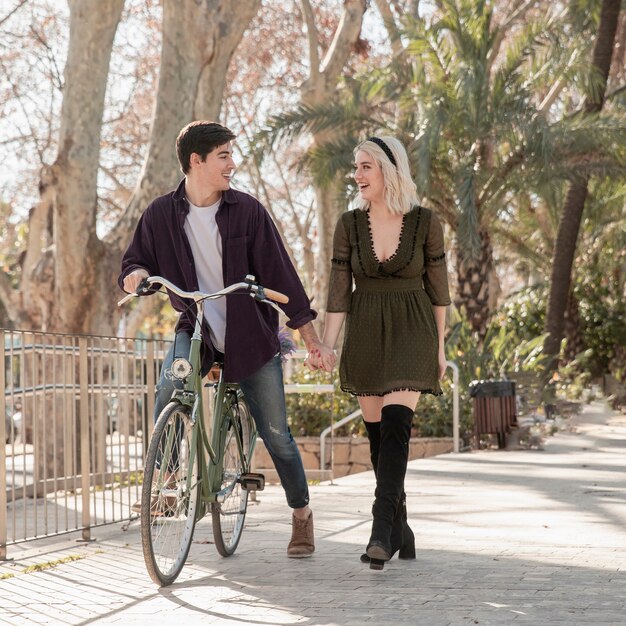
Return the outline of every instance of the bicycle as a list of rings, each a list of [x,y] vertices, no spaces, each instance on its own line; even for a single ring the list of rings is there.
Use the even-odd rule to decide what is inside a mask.
[[[170,375],[182,383],[182,388],[174,390],[170,401],[160,414],[155,424],[145,461],[140,513],[142,545],[147,570],[153,581],[161,586],[171,585],[182,570],[190,549],[196,522],[211,511],[213,536],[218,553],[226,558],[235,552],[242,534],[247,508],[249,491],[261,491],[264,487],[264,475],[249,471],[257,435],[256,428],[243,394],[238,385],[224,382],[220,367],[218,380],[211,383],[215,389],[210,435],[210,442],[204,420],[200,350],[202,342],[201,331],[204,314],[204,302],[244,290],[257,300],[280,310],[274,302],[288,303],[287,295],[260,286],[252,275],[213,294],[183,291],[163,277],[153,276],[143,280],[135,292],[126,296],[117,303],[119,307],[133,297],[154,291],[153,285],[161,285],[181,297],[194,301],[198,310],[188,358],[174,358]]]

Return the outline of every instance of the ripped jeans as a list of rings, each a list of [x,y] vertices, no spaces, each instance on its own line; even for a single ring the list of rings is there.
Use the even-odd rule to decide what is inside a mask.
[[[300,508],[309,504],[309,494],[307,481],[299,450],[287,423],[282,366],[280,356],[275,356],[252,375],[238,383],[247,401],[258,431],[273,461],[285,492],[288,505],[292,508]],[[176,333],[176,339],[165,358],[161,370],[156,396],[154,418],[155,422],[171,398],[174,388],[182,386],[181,381],[172,380],[170,371],[173,360],[180,356],[188,357],[190,345],[190,336],[184,332]]]

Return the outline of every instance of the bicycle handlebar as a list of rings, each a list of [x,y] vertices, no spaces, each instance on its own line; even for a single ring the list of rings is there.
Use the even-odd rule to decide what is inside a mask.
[[[145,278],[138,287],[136,292],[128,294],[117,302],[118,306],[122,305],[132,298],[138,296],[147,290],[151,285],[158,284],[162,285],[175,294],[183,298],[191,299],[197,302],[201,300],[210,299],[216,299],[232,293],[238,290],[245,289],[254,297],[260,301],[264,301],[278,310],[278,309],[272,300],[285,304],[289,303],[289,297],[277,291],[263,287],[256,283],[254,276],[248,275],[245,281],[235,283],[219,291],[212,294],[207,294],[199,291],[189,292],[182,290],[165,278],[158,276],[153,276]]]
[[[285,304],[289,303],[289,297],[282,293],[268,288],[263,288],[263,290],[265,297],[280,303]]]

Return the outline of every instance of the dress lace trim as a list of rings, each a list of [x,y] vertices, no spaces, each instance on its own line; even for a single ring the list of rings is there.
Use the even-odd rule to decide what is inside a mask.
[[[401,228],[396,249],[392,255],[382,262],[376,254],[374,246],[372,229],[370,219],[369,211],[365,211],[366,215],[369,235],[369,241],[372,254],[379,267],[379,272],[382,265],[389,263],[397,257],[400,251],[402,244],[402,239],[405,227],[406,217],[408,213],[403,214]]]
[[[425,261],[428,263],[433,263],[441,260],[445,258],[446,255],[445,252],[435,257],[426,257]]]
[[[442,390],[437,391],[432,389],[419,389],[415,387],[402,387],[394,388],[381,392],[374,393],[360,392],[356,392],[352,389],[341,386],[342,391],[349,393],[357,397],[382,397],[390,393],[401,391],[407,391],[418,392],[422,394],[428,394],[438,396],[443,394]]]
[[[342,259],[332,258],[330,262],[339,265],[346,265],[350,264],[350,260],[346,260]]]
[[[411,249],[411,254],[409,258],[405,264],[393,273],[395,274],[400,272],[410,265],[413,260],[415,254],[418,234],[420,223],[422,211],[422,206],[417,206],[417,217],[415,223],[412,242]]]
[[[357,216],[357,212],[355,209],[352,213],[356,238],[356,243],[357,255],[361,269],[362,273],[366,275],[365,269],[362,258],[361,245],[358,228]]]

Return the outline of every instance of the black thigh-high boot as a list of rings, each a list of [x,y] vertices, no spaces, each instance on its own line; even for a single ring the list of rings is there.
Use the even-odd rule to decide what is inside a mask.
[[[372,533],[365,553],[370,557],[370,569],[382,569],[385,561],[389,560],[394,552],[391,542],[391,537],[394,519],[401,499],[408,458],[408,452],[413,410],[403,405],[394,404],[383,407],[382,411],[380,431],[380,446],[376,474],[377,481],[373,511]]]
[[[380,438],[381,422],[365,422],[364,422],[368,436],[370,451],[370,459],[376,476],[380,445]]]
[[[390,540],[392,551],[392,555],[399,551],[398,558],[403,559],[415,559],[415,546],[414,535],[407,522],[406,496],[403,488],[400,500],[394,518]],[[375,474],[377,468],[380,444],[380,422],[364,422],[368,436],[370,451],[370,458]],[[369,563],[370,559],[365,552],[360,557],[361,562],[365,563]]]
[[[380,443],[380,430],[381,422],[368,422],[364,420],[364,424],[367,432],[370,451],[370,459],[376,477]],[[360,557],[360,561],[364,563],[370,563],[370,557],[364,552]]]

